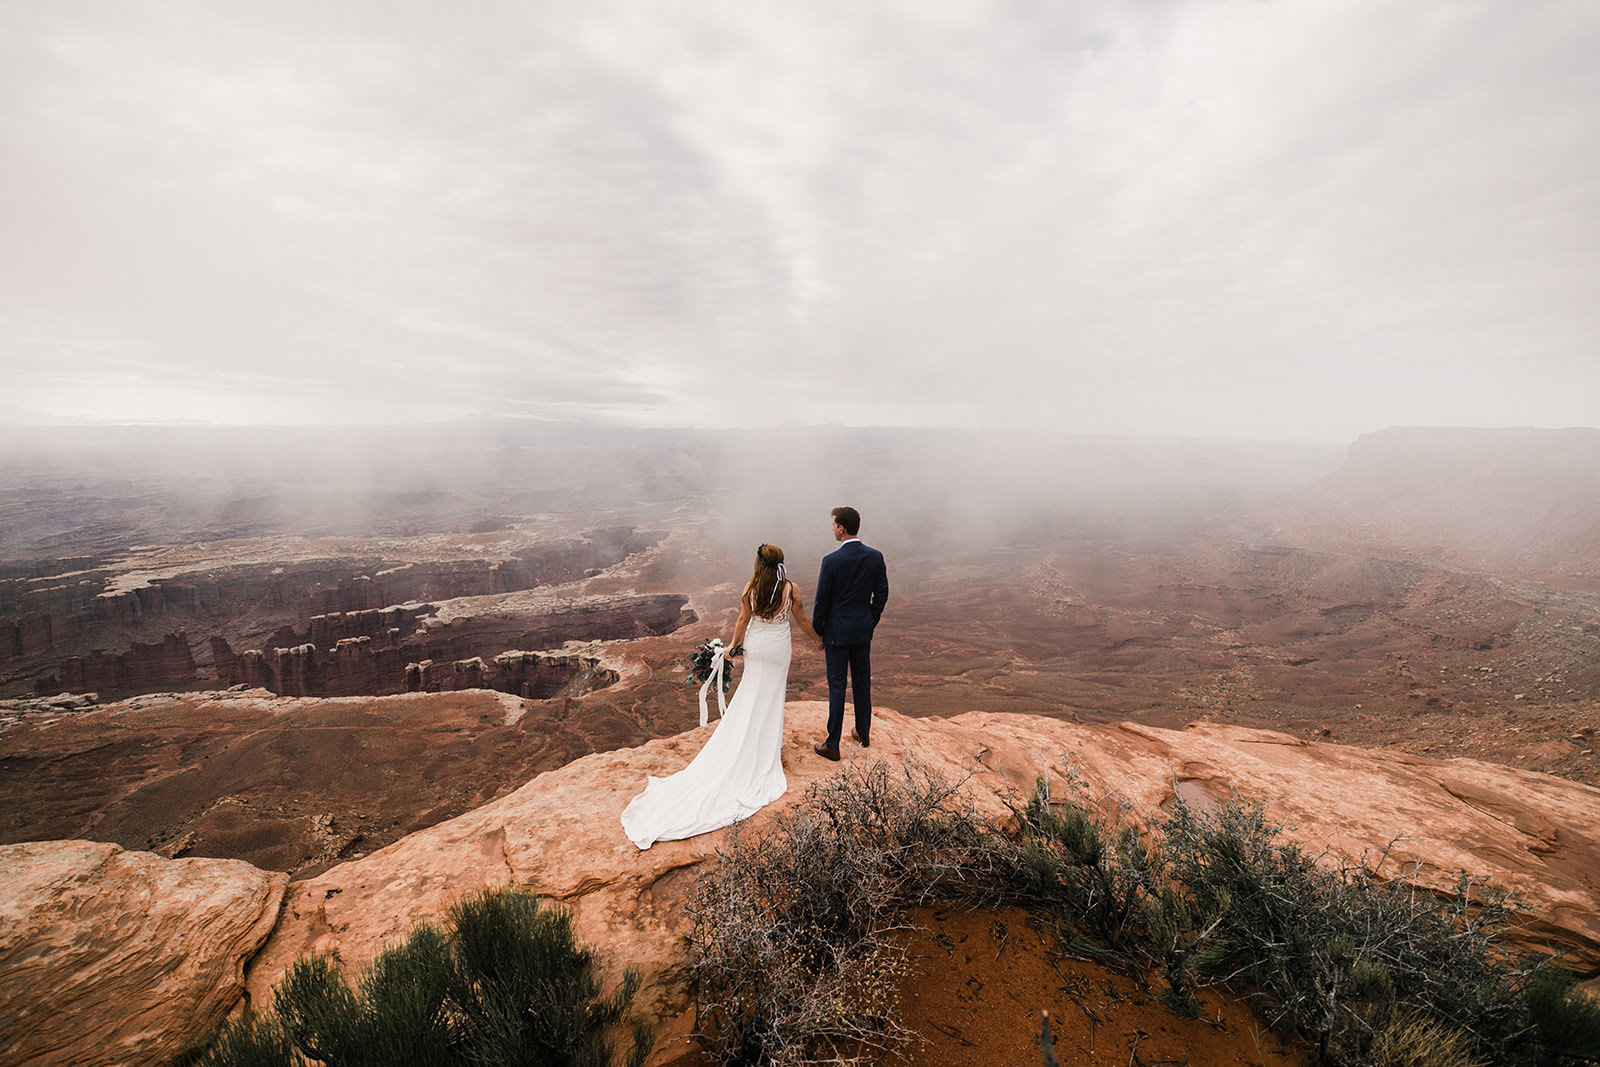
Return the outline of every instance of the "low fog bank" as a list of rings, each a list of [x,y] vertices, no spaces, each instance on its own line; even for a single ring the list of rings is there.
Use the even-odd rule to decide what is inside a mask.
[[[893,547],[932,539],[975,543],[1065,521],[1110,524],[1189,521],[1313,483],[1338,468],[1346,450],[1336,445],[1027,433],[817,427],[738,431],[636,429],[507,421],[466,424],[358,428],[40,427],[0,429],[0,557],[13,560],[112,551],[131,545],[261,535],[357,535],[473,531],[531,514],[558,514],[621,522],[670,512],[718,515],[714,535],[730,545],[826,532],[829,508],[846,502],[860,508],[879,541]]]
[[[1425,556],[1436,562],[1475,570],[1527,575],[1578,590],[1600,590],[1600,429],[1399,427],[1364,435],[1351,445],[1347,461],[1334,474],[1290,495],[1274,510],[1273,521],[1301,543],[1349,543]]]
[[[831,507],[847,503],[863,513],[863,539],[898,552],[979,546],[997,541],[1032,543],[1070,529],[1074,536],[1117,538],[1154,530],[1166,531],[1235,517],[1290,490],[1309,486],[1338,468],[1346,452],[1342,446],[1300,443],[1001,432],[820,428],[765,435],[727,435],[714,503],[730,543],[779,538],[784,530],[827,534]]]
[[[1187,538],[1209,530],[1232,538],[1415,553],[1478,569],[1587,575],[1600,555],[1600,430],[1397,428],[1366,435],[1351,445],[915,429],[813,427],[739,431],[631,429],[595,425],[495,422],[359,428],[51,427],[0,430],[0,560],[21,561],[94,556],[142,545],[261,536],[451,536],[489,532],[535,515],[597,524],[706,520],[706,536],[737,558],[758,542],[826,544],[830,508],[848,503],[863,512],[865,538],[899,554],[1088,539]]]

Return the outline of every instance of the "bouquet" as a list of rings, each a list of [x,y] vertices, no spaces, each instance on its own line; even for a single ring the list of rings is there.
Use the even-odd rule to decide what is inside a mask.
[[[690,685],[703,685],[714,673],[713,663],[717,653],[724,650],[723,642],[718,638],[713,638],[703,644],[692,653],[689,660],[690,672],[686,680]],[[724,697],[731,687],[731,663],[725,658],[721,680],[721,690]]]

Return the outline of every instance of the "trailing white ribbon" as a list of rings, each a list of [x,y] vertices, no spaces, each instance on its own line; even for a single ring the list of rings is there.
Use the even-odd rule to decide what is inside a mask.
[[[722,679],[725,666],[725,649],[718,646],[713,657],[711,674],[699,690],[699,726],[708,725],[709,715],[707,696],[707,689],[715,683],[719,714],[719,718],[725,716],[726,708]]]

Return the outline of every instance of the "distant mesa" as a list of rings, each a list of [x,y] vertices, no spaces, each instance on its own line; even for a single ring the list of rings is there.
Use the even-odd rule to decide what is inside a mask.
[[[1327,481],[1349,491],[1426,491],[1438,494],[1472,494],[1485,503],[1519,500],[1547,506],[1571,502],[1592,503],[1600,498],[1600,429],[1474,428],[1396,427],[1360,436],[1349,448],[1345,465]]]
[[[1355,534],[1368,544],[1377,543],[1474,568],[1562,577],[1575,573],[1590,575],[1596,588],[1600,587],[1595,561],[1600,558],[1600,428],[1543,429],[1392,428],[1362,436],[1349,447],[1346,463],[1291,505],[1285,513],[1308,528]]]

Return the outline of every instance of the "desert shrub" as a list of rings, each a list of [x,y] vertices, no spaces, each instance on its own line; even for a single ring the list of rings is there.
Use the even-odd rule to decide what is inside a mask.
[[[1528,985],[1526,999],[1540,1044],[1554,1054],[1588,1062],[1600,1062],[1600,1002],[1576,989],[1576,980],[1570,972],[1548,967],[1534,974]]]
[[[1549,959],[1515,960],[1503,947],[1503,934],[1514,915],[1514,901],[1461,877],[1454,893],[1445,900],[1405,878],[1379,882],[1358,865],[1331,865],[1283,838],[1281,826],[1268,820],[1264,806],[1234,798],[1207,815],[1179,802],[1167,816],[1154,818],[1145,839],[1115,821],[1116,798],[1090,798],[1076,785],[1057,803],[1041,779],[1029,800],[1017,810],[1020,835],[1003,843],[1021,895],[1051,918],[1067,950],[1141,973],[1175,1010],[1194,1012],[1196,984],[1227,982],[1258,1001],[1264,1018],[1282,1033],[1299,1033],[1323,1063],[1534,1064],[1600,1051],[1600,1006],[1576,991]]]
[[[464,1028],[473,1038],[468,1044],[469,1062],[565,1064],[600,1067],[612,1061],[609,1033],[618,1026],[641,983],[638,973],[629,970],[617,992],[604,998],[592,951],[577,944],[569,911],[542,907],[532,894],[488,892],[469,896],[451,910],[455,967],[450,973],[449,1004],[463,1015]],[[650,1047],[649,1031],[635,1027],[629,1064],[642,1062]]]
[[[209,1047],[197,1056],[190,1057],[189,1062],[210,1065],[228,1065],[232,1067],[276,1067],[295,1062],[293,1048],[279,1020],[272,1014],[247,1013],[224,1024],[214,1037]]]
[[[1444,898],[1409,879],[1376,880],[1361,866],[1305,852],[1257,804],[1234,798],[1207,814],[1180,803],[1138,832],[1124,816],[1130,806],[1114,793],[1093,797],[1069,771],[1066,795],[1053,798],[1042,778],[1004,831],[979,818],[955,786],[913,766],[898,775],[876,764],[852,767],[813,788],[759,836],[733,830],[698,885],[691,938],[698,1035],[716,1060],[735,1064],[837,1062],[879,1055],[910,1037],[894,1016],[894,990],[907,964],[893,940],[909,904],[953,896],[977,905],[1011,901],[1032,906],[1068,950],[1143,977],[1174,1010],[1195,1014],[1200,984],[1225,983],[1254,1000],[1263,1018],[1283,1034],[1298,1034],[1319,1064],[1439,1067],[1600,1062],[1600,1007],[1548,958],[1515,959],[1503,945],[1516,902],[1463,876]]]
[[[999,852],[1011,852],[1012,883],[1020,898],[1046,913],[1058,939],[1075,954],[1113,966],[1130,963],[1151,944],[1150,921],[1161,918],[1150,909],[1159,898],[1158,860],[1131,826],[1116,824],[1116,804],[1097,804],[1077,795],[1077,780],[1068,778],[1075,795],[1065,803],[1053,804],[1047,781],[1041,777],[1025,806],[1015,812],[1022,832],[1014,844],[996,842]]]
[[[758,836],[734,827],[699,882],[692,908],[691,942],[697,1036],[718,1062],[790,1064],[849,1061],[893,1048],[911,1036],[894,1016],[894,998],[907,961],[891,935],[904,926],[904,907],[955,887],[980,897],[995,881],[988,866],[994,856],[983,821],[960,805],[958,788],[912,765],[896,776],[879,762],[864,768],[855,765],[812,787],[802,802],[782,814]]]
[[[1363,1062],[1368,1067],[1487,1067],[1487,1061],[1473,1054],[1474,1042],[1470,1035],[1417,1013],[1396,1013],[1374,1030]]]
[[[1262,1001],[1269,1024],[1307,1036],[1331,1062],[1366,1062],[1377,1023],[1405,1012],[1449,1032],[1471,1035],[1473,1052],[1507,1063],[1528,1045],[1526,1010],[1518,994],[1520,971],[1500,945],[1513,904],[1501,893],[1474,888],[1464,875],[1447,901],[1407,879],[1377,881],[1359,866],[1330,867],[1280,837],[1282,827],[1269,822],[1262,805],[1233,799],[1208,818],[1178,805],[1162,828],[1171,877],[1191,906],[1193,919],[1212,931],[1195,956],[1196,971],[1210,978],[1238,983]]]
[[[208,1065],[301,1064],[313,1061],[336,1067],[375,1065],[539,1064],[603,1067],[614,1061],[611,1039],[641,981],[629,970],[617,992],[604,998],[592,951],[576,942],[569,912],[542,906],[534,895],[508,887],[473,894],[451,907],[445,928],[421,923],[402,944],[390,946],[362,971],[353,987],[332,954],[300,958],[274,991],[273,1011],[228,1023],[197,1062]],[[650,1050],[649,1028],[635,1025],[627,1065],[638,1067]]]

